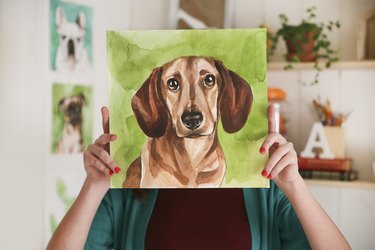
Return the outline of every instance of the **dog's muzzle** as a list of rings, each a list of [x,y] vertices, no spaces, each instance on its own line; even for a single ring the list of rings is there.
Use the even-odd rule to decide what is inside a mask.
[[[70,56],[74,56],[75,52],[74,43],[72,40],[73,39],[69,39],[67,46],[68,46],[68,55]]]
[[[203,120],[203,116],[201,112],[184,112],[181,117],[182,122],[186,128],[190,129],[188,130],[193,130],[199,127],[201,124]]]

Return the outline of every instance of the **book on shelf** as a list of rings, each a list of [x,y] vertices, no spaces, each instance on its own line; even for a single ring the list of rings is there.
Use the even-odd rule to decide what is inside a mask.
[[[303,170],[299,170],[301,175],[304,179],[317,179],[332,180],[349,181],[353,181],[358,179],[358,171],[354,170],[351,170],[347,172],[327,171],[304,170]]]
[[[302,170],[326,171],[347,172],[351,170],[351,165],[352,159],[348,158],[334,159],[330,159],[310,158],[298,157],[298,161],[299,169]]]

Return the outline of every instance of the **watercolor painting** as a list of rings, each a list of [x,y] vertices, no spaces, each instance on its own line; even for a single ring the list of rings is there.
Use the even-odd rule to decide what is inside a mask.
[[[64,204],[64,214],[68,211],[74,202],[76,198],[76,195],[70,197],[67,193],[67,188],[65,183],[63,179],[59,177],[56,181],[55,190],[56,190],[56,194],[62,204]],[[51,213],[49,217],[50,223],[50,227],[51,233],[54,233],[59,223],[56,214],[52,213]]]
[[[58,168],[54,168],[55,164],[51,164],[45,174],[45,179],[43,193],[44,198],[43,213],[43,236],[45,245],[47,244],[58,225],[74,202],[80,191],[83,183],[86,177],[86,173],[80,162],[80,164],[73,161],[65,160],[61,162],[68,162],[69,166],[66,168],[60,167],[66,164],[62,164]]]
[[[92,60],[92,8],[90,7],[69,3],[65,1],[51,0],[50,7],[50,34],[51,38],[50,53],[50,58],[51,70],[66,73],[83,73],[91,70]]]
[[[118,139],[111,144],[111,155],[123,170],[120,174],[111,177],[111,187],[136,188],[187,188],[268,187],[269,181],[260,175],[268,156],[260,155],[259,149],[268,131],[267,110],[266,62],[266,31],[262,29],[237,29],[235,30],[194,30],[107,32],[107,44],[110,81],[109,99],[110,103],[110,131],[118,135]]]
[[[92,97],[92,87],[89,86],[54,83],[52,89],[52,140],[51,151],[55,154],[74,154],[83,152],[86,147],[92,142],[92,112],[93,108]]]

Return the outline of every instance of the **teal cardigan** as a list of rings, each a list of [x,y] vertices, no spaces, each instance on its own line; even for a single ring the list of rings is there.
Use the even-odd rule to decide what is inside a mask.
[[[156,189],[152,190],[144,200],[135,199],[130,189],[110,189],[104,198],[99,208],[91,226],[85,246],[86,250],[96,249],[135,250],[140,250],[144,249],[144,243],[148,224],[158,193]],[[252,250],[263,249],[268,249],[277,250],[281,249],[294,250],[299,250],[310,249],[306,236],[294,211],[285,195],[275,185],[271,180],[270,188],[252,189],[244,189],[243,194],[251,232],[252,246]]]

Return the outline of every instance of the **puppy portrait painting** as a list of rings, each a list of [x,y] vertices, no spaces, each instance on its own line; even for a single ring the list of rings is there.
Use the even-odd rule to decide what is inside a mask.
[[[92,12],[91,8],[84,6],[69,3],[55,0],[51,0],[51,19],[50,23],[51,29],[51,69],[63,73],[83,73],[87,72],[91,69],[92,55]]]
[[[59,102],[59,108],[64,117],[64,123],[63,132],[57,148],[57,153],[78,153],[83,151],[82,120],[83,116],[82,113],[82,109],[85,104],[85,97],[83,93],[78,93],[80,94],[67,97],[63,97]]]
[[[261,29],[244,30],[192,30],[158,31],[107,32],[108,61],[110,72],[110,132],[117,134],[119,139],[111,144],[111,155],[123,171],[111,178],[111,187],[134,188],[214,188],[237,187],[266,187],[270,184],[260,173],[268,157],[259,153],[259,148],[268,132],[267,114],[265,30]]]
[[[92,87],[81,85],[75,85],[56,83],[54,83],[52,91],[52,153],[59,154],[75,154],[83,152],[92,139]]]

